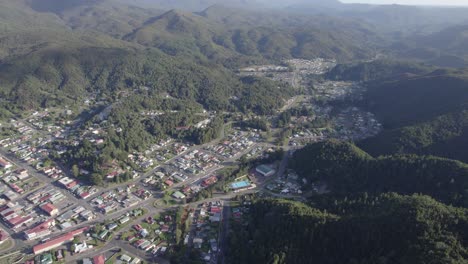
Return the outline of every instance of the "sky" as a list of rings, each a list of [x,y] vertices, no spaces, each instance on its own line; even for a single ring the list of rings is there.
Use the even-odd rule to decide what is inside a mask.
[[[382,4],[393,4],[398,3],[396,4],[418,5],[449,5],[468,6],[468,0],[341,0],[341,2],[346,3],[361,3]]]

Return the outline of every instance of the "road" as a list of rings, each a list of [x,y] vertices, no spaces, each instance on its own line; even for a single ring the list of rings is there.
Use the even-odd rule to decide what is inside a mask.
[[[92,210],[94,209],[85,201],[87,200],[80,199],[64,189],[58,186],[55,179],[50,178],[43,174],[39,172],[29,164],[19,159],[12,153],[0,148],[0,154],[6,158],[12,163],[16,165],[17,167],[22,168],[27,170],[30,175],[37,179],[44,184],[50,186],[59,191],[64,195],[65,195],[68,200],[76,205],[80,205],[87,209]],[[26,196],[32,192],[29,192],[22,195],[22,197]]]
[[[127,226],[115,234],[114,238],[100,249],[69,257],[68,261],[77,261],[84,258],[94,256],[101,252],[105,252],[118,248],[123,249],[134,255],[151,263],[164,263],[163,259],[155,259],[152,254],[142,251],[123,241],[117,240],[115,238],[128,230],[136,223],[140,223],[149,216],[177,207],[177,206],[161,208],[157,208],[153,206],[157,199],[157,195],[163,195],[163,192],[158,192],[152,197],[143,201],[132,207],[122,209],[106,215],[97,213],[96,218],[90,221],[85,221],[73,226],[73,229],[94,225],[110,219],[114,219],[136,208],[144,208],[149,210],[146,214],[130,221]],[[57,185],[56,181],[39,172],[29,164],[19,159],[13,154],[4,149],[0,149],[0,154],[19,167],[27,169],[30,175],[36,178],[44,184],[59,190],[64,194],[70,203],[81,206],[95,212],[94,208],[85,200],[79,199],[69,192]],[[201,203],[206,202],[223,200],[224,204],[222,225],[220,226],[219,249],[219,257],[222,264],[224,261],[225,250],[227,249],[227,236],[229,228],[229,220],[231,211],[229,207],[229,200],[238,195],[236,192],[231,194],[219,195],[209,199],[189,204],[187,206],[196,206]],[[190,147],[185,151],[164,162],[165,166],[178,158],[192,151],[202,149],[208,145],[212,145],[217,143],[225,137],[225,129],[232,123],[226,123],[218,138],[212,142],[202,145]],[[18,234],[12,234],[16,244],[14,249],[23,249],[24,254],[31,254],[30,249],[32,245],[37,244],[37,241],[25,241],[20,238]],[[93,197],[121,186],[125,186],[136,182],[145,177],[152,175],[159,167],[157,167],[146,173],[143,176],[121,184],[114,184],[106,188],[99,190]],[[190,183],[197,182],[213,173],[223,167],[218,165],[198,175],[191,178]],[[244,151],[234,157],[224,161],[236,163],[239,156],[246,154],[253,148],[263,143],[255,143]],[[287,165],[288,155],[286,150],[278,171],[278,175],[283,175]],[[71,231],[67,230],[53,233],[50,237],[55,237]],[[181,182],[168,189],[173,190],[189,182]],[[256,193],[256,189],[241,193],[243,194]],[[70,175],[71,172],[62,168],[65,175]],[[266,183],[257,187],[262,188]],[[10,229],[4,228],[11,233]],[[287,148],[287,145],[282,147]],[[28,194],[24,194],[23,197]]]
[[[231,212],[231,208],[229,204],[229,200],[224,203],[223,209],[222,220],[221,229],[219,235],[218,242],[219,248],[217,264],[218,263],[224,264],[226,261],[226,256],[228,252],[228,235],[230,222]]]

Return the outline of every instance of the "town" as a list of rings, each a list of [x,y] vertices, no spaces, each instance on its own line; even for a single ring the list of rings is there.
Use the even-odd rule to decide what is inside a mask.
[[[69,167],[61,158],[82,142],[98,145],[104,144],[110,127],[118,133],[120,128],[114,128],[106,123],[108,107],[101,111],[94,112],[98,117],[85,122],[69,109],[45,109],[22,118],[13,119],[0,125],[7,131],[0,140],[0,263],[95,263],[169,263],[169,258],[180,257],[178,250],[182,247],[198,252],[201,260],[207,263],[217,263],[222,256],[227,232],[226,221],[241,221],[249,208],[232,200],[254,193],[292,198],[301,197],[305,188],[317,194],[327,192],[326,183],[309,183],[287,168],[288,159],[294,151],[309,143],[333,138],[355,140],[374,136],[383,128],[373,115],[354,106],[336,106],[333,102],[359,99],[363,91],[360,84],[328,81],[315,83],[312,89],[305,89],[310,83],[311,76],[323,74],[337,63],[331,60],[319,59],[311,61],[291,60],[279,65],[253,66],[239,70],[240,75],[256,75],[288,83],[307,92],[284,103],[285,107],[278,111],[278,117],[287,118],[287,124],[281,125],[276,116],[267,116],[268,130],[242,126],[233,120],[225,124],[219,137],[205,144],[198,144],[175,138],[166,137],[147,149],[131,152],[123,161],[115,159],[106,162],[106,175],[100,175],[103,184],[95,185],[85,179],[93,174],[79,163]],[[204,111],[194,126],[200,128],[209,125],[216,114]],[[106,104],[91,96],[82,106],[91,108]],[[140,114],[146,118],[165,114],[149,110]]]

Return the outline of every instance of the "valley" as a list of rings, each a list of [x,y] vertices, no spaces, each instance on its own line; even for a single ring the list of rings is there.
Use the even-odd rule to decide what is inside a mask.
[[[0,263],[52,264],[57,263],[109,264],[114,263],[232,264],[269,263],[377,264],[393,263],[438,264],[465,263],[468,259],[468,83],[466,35],[468,8],[424,7],[397,5],[346,4],[338,1],[249,1],[133,0],[0,0]]]

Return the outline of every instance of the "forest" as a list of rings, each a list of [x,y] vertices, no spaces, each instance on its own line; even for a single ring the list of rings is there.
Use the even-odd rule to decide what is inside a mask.
[[[467,209],[448,206],[426,196],[417,195],[407,196],[391,193],[384,193],[376,195],[365,194],[342,198],[329,196],[326,201],[312,201],[310,205],[298,202],[278,199],[258,199],[248,208],[250,213],[245,222],[234,222],[230,236],[228,255],[228,263],[270,263],[275,264],[298,263],[349,264],[423,263],[432,264],[464,263],[468,257],[467,243],[468,215]]]
[[[357,142],[358,146],[375,156],[383,155],[404,154],[431,155],[459,160],[464,162],[468,162],[468,155],[465,148],[461,147],[466,145],[468,126],[468,95],[466,70],[440,69],[427,74],[415,75],[395,78],[388,80],[373,81],[366,83],[367,90],[364,95],[362,107],[375,114],[378,120],[383,123],[384,131],[373,137]]]
[[[333,140],[309,145],[294,154],[292,166],[300,175],[312,182],[320,181],[325,182],[334,193],[359,193],[366,192],[376,194],[384,192],[394,192],[407,195],[418,193],[428,195],[440,201],[458,206],[468,207],[468,165],[458,161],[431,156],[401,155],[383,156],[376,158],[371,156],[351,143]]]
[[[332,80],[367,82],[379,80],[392,79],[403,77],[405,76],[420,75],[429,73],[435,69],[433,66],[402,61],[380,59],[369,62],[357,63],[339,64],[326,74],[325,77]]]

